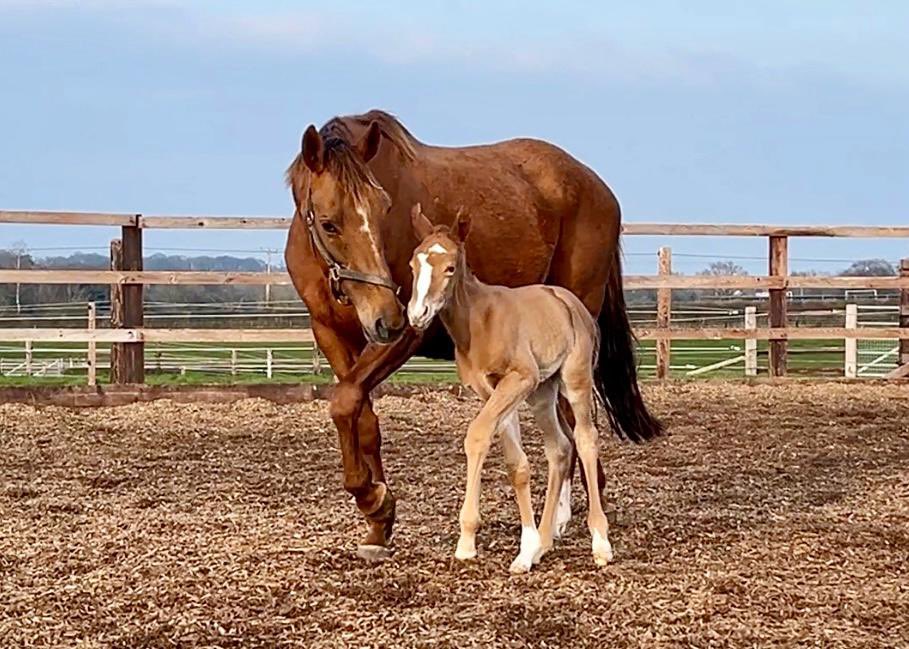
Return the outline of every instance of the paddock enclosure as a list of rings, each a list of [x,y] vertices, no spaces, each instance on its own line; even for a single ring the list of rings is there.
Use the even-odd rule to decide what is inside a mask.
[[[389,473],[400,502],[395,556],[383,564],[367,564],[354,558],[361,522],[341,485],[336,435],[323,400],[284,405],[254,398],[227,404],[181,404],[166,400],[111,408],[77,409],[1,404],[2,458],[0,471],[0,646],[148,647],[529,646],[909,646],[909,421],[905,383],[791,383],[784,386],[693,382],[645,385],[645,397],[672,434],[644,446],[622,444],[604,434],[603,455],[608,476],[607,499],[619,512],[611,535],[618,560],[602,571],[591,561],[581,487],[573,491],[575,515],[566,538],[528,575],[513,577],[506,571],[519,542],[518,518],[497,447],[485,471],[478,563],[462,564],[453,559],[463,475],[462,433],[479,404],[474,399],[436,390],[379,399]],[[533,467],[534,500],[539,513],[545,472],[539,436],[527,430],[524,436]]]

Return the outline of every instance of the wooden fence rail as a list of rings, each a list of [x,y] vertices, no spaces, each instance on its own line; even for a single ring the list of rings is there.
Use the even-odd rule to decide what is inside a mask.
[[[657,377],[669,377],[670,340],[746,340],[746,374],[756,373],[756,340],[770,340],[770,375],[783,377],[787,369],[787,340],[832,338],[853,341],[860,339],[900,339],[900,366],[891,376],[909,376],[909,260],[905,260],[899,277],[791,277],[788,268],[788,242],[790,237],[909,238],[909,226],[794,226],[714,224],[628,223],[622,227],[625,236],[713,236],[766,237],[768,241],[768,276],[681,276],[671,274],[671,250],[660,248],[658,276],[630,275],[623,278],[626,290],[649,289],[658,291],[657,328],[640,328],[635,332],[640,340],[656,340]],[[112,329],[0,329],[0,341],[112,343],[112,379],[118,383],[141,383],[144,377],[143,346],[145,342],[313,342],[312,331],[292,329],[155,329],[143,327],[143,285],[290,285],[287,273],[172,271],[145,271],[142,267],[142,231],[148,229],[286,229],[293,219],[286,217],[163,216],[134,214],[15,211],[0,211],[0,223],[120,227],[121,238],[112,244],[111,270],[0,270],[0,283],[23,284],[91,284],[112,286]],[[858,327],[852,320],[843,327],[792,327],[787,324],[787,290],[802,289],[890,289],[902,292],[899,327]],[[675,328],[671,326],[671,291],[677,289],[767,290],[769,327],[757,328],[752,310],[744,328]]]

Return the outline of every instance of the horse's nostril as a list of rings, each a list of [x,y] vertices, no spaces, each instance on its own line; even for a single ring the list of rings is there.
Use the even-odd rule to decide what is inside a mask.
[[[383,319],[380,318],[376,320],[374,328],[378,339],[383,341],[389,339],[389,331]]]

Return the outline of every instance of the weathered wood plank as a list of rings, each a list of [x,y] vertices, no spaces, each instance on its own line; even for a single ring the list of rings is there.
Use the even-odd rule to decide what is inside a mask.
[[[849,329],[842,327],[799,327],[747,329],[743,328],[706,328],[672,328],[668,329],[648,328],[636,328],[634,334],[640,340],[655,340],[664,337],[674,340],[741,340],[752,337],[758,340],[835,339],[857,338],[866,339],[893,339],[909,335],[909,328],[885,327],[872,327]]]
[[[158,329],[136,328],[106,329],[22,328],[0,328],[0,342],[74,342],[125,343],[151,342],[158,343],[181,343],[248,342],[314,342],[311,329]]]
[[[10,223],[48,225],[83,225],[106,226],[134,226],[137,222],[137,214],[96,213],[80,213],[41,211],[0,211],[0,223]]]
[[[99,284],[121,285],[136,284],[159,285],[262,285],[266,284],[287,285],[291,283],[289,275],[284,273],[234,272],[200,271],[130,271],[82,270],[0,270],[0,283],[41,284]]]
[[[207,216],[141,216],[139,224],[142,229],[231,229],[254,230],[266,229],[273,230],[288,229],[292,221],[292,217],[229,217]]]
[[[137,284],[160,285],[291,285],[290,276],[285,273],[197,271],[125,271],[81,270],[0,270],[0,284],[109,284],[114,285]],[[846,289],[909,289],[909,276],[899,277],[837,277],[827,276],[805,277],[735,276],[667,276],[629,275],[624,278],[625,290],[648,289],[710,289],[714,288],[752,290],[815,288]]]
[[[650,222],[646,223],[624,223],[622,233],[627,235],[674,236],[769,236],[876,238],[902,238],[909,237],[909,226],[799,226],[732,224],[693,224],[657,223]]]
[[[92,332],[86,329],[26,328],[0,328],[0,342],[26,341],[85,342],[92,340],[111,343],[154,342],[179,342],[183,343],[204,342],[314,342],[311,329],[98,329]],[[849,329],[842,327],[800,327],[748,329],[742,328],[705,328],[636,328],[634,334],[641,340],[656,340],[664,337],[673,340],[742,340],[752,337],[758,340],[783,339],[843,339],[850,338],[873,339],[895,339],[909,336],[909,328],[885,327],[872,327]]]

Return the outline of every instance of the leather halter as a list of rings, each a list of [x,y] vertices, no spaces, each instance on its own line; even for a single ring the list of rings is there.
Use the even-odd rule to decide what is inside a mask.
[[[349,298],[344,292],[341,286],[341,281],[350,281],[370,284],[387,288],[397,296],[401,288],[390,278],[366,273],[351,269],[337,261],[325,244],[315,223],[316,219],[312,199],[312,192],[310,187],[308,195],[305,217],[305,222],[314,248],[328,267],[328,278],[331,291],[336,300],[343,304],[350,304]]]

